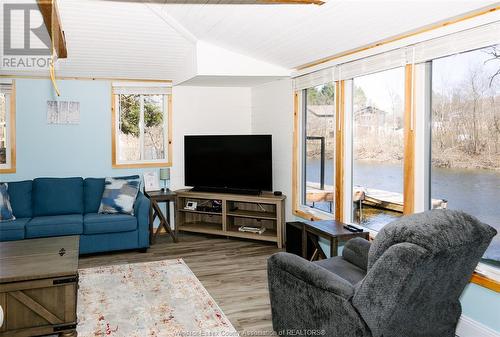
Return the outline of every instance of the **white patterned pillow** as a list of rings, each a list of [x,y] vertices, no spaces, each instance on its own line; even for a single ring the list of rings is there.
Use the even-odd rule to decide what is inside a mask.
[[[105,185],[98,213],[111,214],[115,214],[119,213],[124,214],[134,214],[134,205],[140,186],[140,178],[111,178],[109,177],[105,179]]]
[[[6,183],[0,183],[0,221],[4,221],[15,220],[10,202],[10,200],[8,192],[8,184]]]

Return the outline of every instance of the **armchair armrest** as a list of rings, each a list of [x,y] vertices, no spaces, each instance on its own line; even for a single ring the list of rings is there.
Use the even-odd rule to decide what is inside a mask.
[[[139,246],[144,248],[149,247],[149,217],[150,201],[142,192],[138,192],[138,194],[134,206],[134,215],[137,219],[139,236],[138,241],[139,239]]]
[[[320,266],[295,255],[284,253],[278,253],[271,256],[268,260],[268,276],[273,328],[280,336],[302,336],[304,331],[311,331],[324,336],[340,336],[349,337],[372,336],[367,330],[365,324],[352,305],[351,301],[354,294],[354,288],[349,282]]]
[[[366,271],[368,263],[368,255],[371,244],[368,240],[358,237],[349,240],[345,245],[342,254],[344,259],[353,264]]]
[[[354,288],[350,283],[337,275],[327,270],[296,255],[282,252],[272,255],[268,260],[268,275],[271,280],[276,269],[286,273],[290,276],[302,281],[313,287],[327,291],[344,298],[349,299],[354,294]]]

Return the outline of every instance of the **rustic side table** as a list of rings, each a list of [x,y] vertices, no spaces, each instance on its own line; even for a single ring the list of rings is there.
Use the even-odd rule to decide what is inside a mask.
[[[330,257],[337,256],[338,252],[339,241],[347,241],[355,237],[361,237],[369,240],[369,232],[365,231],[361,232],[352,232],[344,228],[345,224],[341,222],[333,220],[325,220],[323,221],[314,221],[292,222],[287,223],[287,226],[292,226],[302,232],[301,241],[303,241],[297,244],[301,247],[302,257],[313,261],[319,258],[328,258],[319,244],[319,237],[322,237],[326,239],[330,242]],[[298,247],[288,247],[293,244],[292,242],[287,243],[287,251],[296,252]],[[312,255],[308,254],[308,243],[313,245]]]
[[[149,217],[150,235],[150,244],[154,244],[157,236],[161,231],[162,228],[171,236],[174,242],[177,242],[177,225],[173,230],[170,224],[170,202],[172,202],[174,206],[174,210],[176,209],[176,193],[168,189],[161,191],[154,191],[144,192],[145,196],[150,199],[151,204],[150,209]],[[159,218],[160,222],[159,226],[155,232],[153,225],[155,218]],[[162,202],[166,204],[166,217],[159,206]],[[174,225],[175,223],[175,214],[176,212],[174,211]]]

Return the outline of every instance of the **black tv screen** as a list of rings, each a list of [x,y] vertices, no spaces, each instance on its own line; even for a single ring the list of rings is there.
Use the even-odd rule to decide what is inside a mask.
[[[199,189],[222,189],[268,191],[272,191],[272,135],[203,135],[201,136],[185,136],[184,140],[185,158],[185,185],[195,187]]]

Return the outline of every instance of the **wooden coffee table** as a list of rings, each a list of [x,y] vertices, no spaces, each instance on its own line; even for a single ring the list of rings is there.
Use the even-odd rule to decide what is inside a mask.
[[[4,311],[4,323],[0,330],[0,337],[9,336],[35,336],[49,334],[60,334],[60,336],[76,336],[77,319],[76,314],[78,275],[79,236],[66,236],[6,242],[0,242],[0,304]]]

